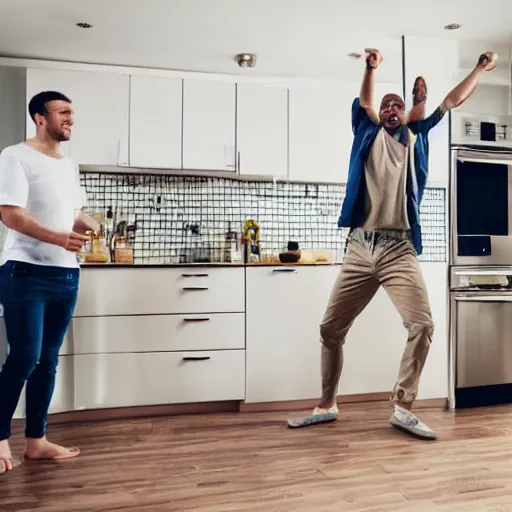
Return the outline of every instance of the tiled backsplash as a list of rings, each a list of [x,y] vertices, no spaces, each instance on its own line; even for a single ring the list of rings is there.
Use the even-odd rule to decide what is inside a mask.
[[[259,222],[262,254],[277,253],[285,249],[289,240],[297,241],[301,249],[328,249],[343,254],[347,230],[338,230],[337,222],[345,191],[344,185],[331,185],[255,182],[213,177],[195,177],[140,174],[108,174],[87,172],[81,174],[81,182],[87,196],[87,210],[91,212],[105,212],[111,207],[118,221],[135,217],[137,228],[134,251],[136,264],[190,261],[191,253],[199,254],[214,261],[221,261],[225,245],[225,234],[230,228],[240,235],[245,220],[254,219]],[[446,261],[446,240],[445,189],[426,189],[421,207],[424,251],[420,258],[423,261]]]

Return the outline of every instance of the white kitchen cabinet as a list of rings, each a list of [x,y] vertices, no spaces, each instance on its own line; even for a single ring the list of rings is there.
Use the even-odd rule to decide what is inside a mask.
[[[238,159],[237,166],[239,174],[246,175],[280,177],[286,177],[288,173],[288,92],[286,88],[256,84],[242,83],[237,85],[237,141]]]
[[[327,265],[323,266],[271,267],[247,268],[246,273],[247,299],[246,320],[246,344],[247,358],[246,403],[298,400],[317,398],[321,394],[319,325],[326,306],[332,286],[340,267]]]
[[[203,402],[216,401],[241,400],[244,398],[245,373],[245,350],[218,351],[120,354],[96,354],[75,356],[75,409],[86,409]]]
[[[244,267],[231,268],[223,267],[216,268],[202,267],[163,268],[142,269],[120,268],[88,268],[83,270],[77,304],[74,317],[136,315],[224,313],[244,313],[245,307]]]
[[[74,380],[74,356],[60,356],[57,371],[55,383],[55,387],[50,407],[49,413],[52,414],[70,411],[74,409],[74,399],[73,386],[72,384]]]
[[[412,91],[415,78],[420,75],[425,77],[428,89],[428,95],[426,107],[426,116],[430,115],[442,102],[446,96],[456,84],[458,79],[458,45],[457,41],[426,37],[405,37],[405,56],[404,60],[406,83],[406,99],[407,109],[412,107]],[[449,117],[447,113],[441,122],[429,132],[429,170],[428,181],[448,186],[449,164]],[[479,56],[475,54],[475,63]]]
[[[55,379],[55,386],[49,410],[49,414],[53,414],[71,411],[74,409],[74,395],[73,391],[74,373],[74,367],[73,356],[60,356]],[[26,417],[26,385],[25,385],[20,396],[14,415],[14,419],[22,419]]]
[[[407,342],[408,333],[403,324],[402,319],[385,290],[381,287],[349,331],[344,349],[344,366],[339,388],[339,395],[348,395],[372,393],[391,393],[398,375],[400,361]],[[433,339],[419,384],[418,399],[447,398],[448,363],[447,358],[447,263],[420,263],[427,288],[435,327]]]
[[[183,87],[183,168],[194,170],[209,170],[236,171],[235,146],[236,106],[236,85],[231,83],[185,79]]]
[[[315,89],[292,88],[289,92],[289,181],[306,182],[345,183],[348,175],[349,159],[353,136],[351,126],[351,107],[354,97],[349,90]]]
[[[130,167],[177,169],[182,167],[182,103],[183,83],[182,79],[150,76],[130,76]]]
[[[245,313],[219,314],[160,315],[106,316],[96,317],[74,318],[72,322],[72,340],[71,344],[73,354],[127,353],[150,352],[245,349]]]
[[[300,267],[288,268],[247,268],[247,300],[246,323],[247,376],[246,399],[247,403],[316,399],[321,396],[321,348],[319,328],[331,290],[341,266],[332,266]],[[344,350],[344,366],[339,388],[339,395],[391,392],[407,337],[407,332],[398,313],[385,290],[381,288],[367,307],[357,319],[348,334]]]
[[[71,99],[75,115],[71,141],[62,145],[63,153],[71,156],[77,164],[128,166],[129,116],[129,76],[113,73],[29,68],[27,72],[27,106],[33,95],[46,90],[57,90]],[[29,115],[27,115],[27,138],[35,136],[35,126]]]

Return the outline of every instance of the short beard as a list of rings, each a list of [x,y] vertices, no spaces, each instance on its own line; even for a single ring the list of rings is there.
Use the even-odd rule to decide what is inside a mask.
[[[54,140],[59,143],[63,142],[67,142],[69,139],[69,137],[64,136],[63,132],[59,131],[51,131],[53,132],[49,132],[50,137]]]

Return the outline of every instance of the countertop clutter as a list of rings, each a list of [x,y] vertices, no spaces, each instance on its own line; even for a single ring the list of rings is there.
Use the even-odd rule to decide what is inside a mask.
[[[338,265],[342,263],[343,255],[340,251],[318,250],[302,250],[298,261],[282,262],[279,256],[266,256],[257,261],[222,262],[218,261],[208,262],[194,262],[188,263],[168,262],[138,263],[134,262],[129,264],[121,262],[100,262],[88,261],[80,263],[82,268],[95,268],[99,267],[118,268],[150,268],[201,267],[207,267],[211,268],[220,267],[245,267],[278,266],[307,266],[330,265]]]
[[[145,267],[152,266],[201,265],[219,266],[267,265],[308,265],[331,264],[339,262],[342,256],[337,250],[301,249],[298,242],[288,241],[286,248],[280,251],[262,249],[260,237],[260,223],[252,218],[245,221],[241,235],[231,228],[231,222],[223,238],[202,237],[200,224],[186,225],[184,231],[190,231],[193,238],[182,247],[180,257],[173,257],[164,251],[156,258],[150,256],[145,263],[138,261],[136,248],[138,244],[138,225],[134,215],[129,221],[121,219],[117,221],[110,207],[106,213],[91,212],[88,217],[96,221],[96,229],[88,232],[90,240],[79,255],[82,266],[97,265]]]
[[[98,268],[111,268],[109,269],[120,268],[146,269],[157,268],[227,268],[236,268],[240,267],[244,268],[251,267],[293,267],[300,266],[304,267],[311,266],[334,266],[341,265],[343,261],[301,261],[292,263],[270,262],[244,263],[187,263],[183,264],[177,263],[150,263],[146,264],[102,263],[81,263],[80,267],[85,269]]]

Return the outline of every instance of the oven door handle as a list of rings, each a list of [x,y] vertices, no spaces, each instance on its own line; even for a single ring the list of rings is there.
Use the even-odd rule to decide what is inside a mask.
[[[483,295],[473,294],[456,294],[454,297],[455,301],[464,302],[512,302],[512,295],[487,295],[481,294]]]

